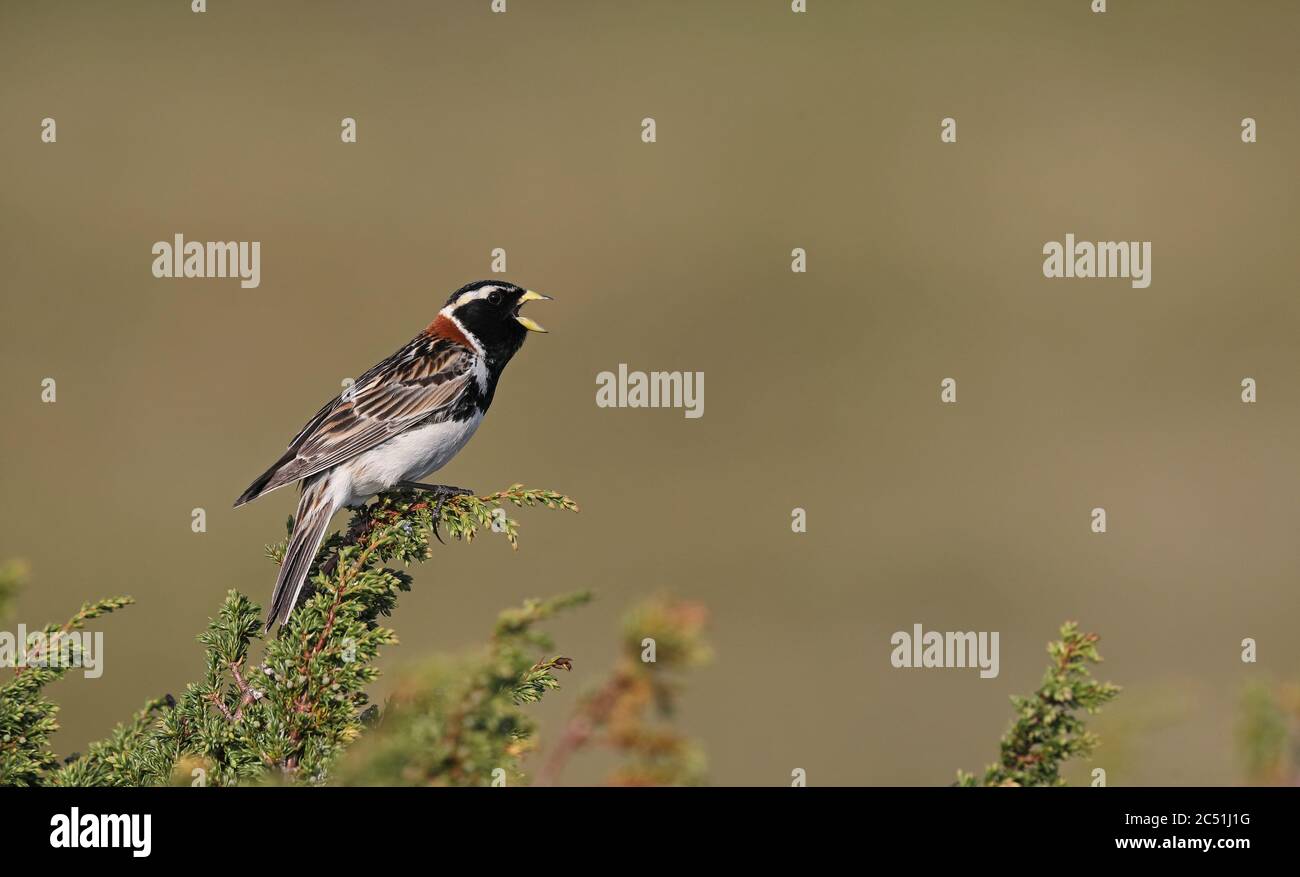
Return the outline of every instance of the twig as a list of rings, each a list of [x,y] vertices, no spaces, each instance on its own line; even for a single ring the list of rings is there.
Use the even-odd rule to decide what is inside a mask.
[[[553,749],[537,775],[535,786],[553,786],[574,754],[588,743],[597,730],[608,720],[619,700],[628,687],[630,679],[622,671],[618,672],[571,717],[562,736]]]

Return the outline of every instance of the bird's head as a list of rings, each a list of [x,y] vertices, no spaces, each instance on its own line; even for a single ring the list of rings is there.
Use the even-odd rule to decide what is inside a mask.
[[[502,366],[518,351],[529,331],[547,332],[542,326],[530,318],[520,314],[521,307],[529,301],[550,300],[550,296],[540,294],[503,281],[478,281],[466,285],[451,295],[440,314],[448,318],[481,349],[490,362]]]

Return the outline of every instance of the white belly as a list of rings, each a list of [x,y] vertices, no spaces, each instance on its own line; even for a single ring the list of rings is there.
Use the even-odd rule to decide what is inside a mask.
[[[356,457],[339,467],[339,474],[345,474],[350,478],[348,506],[359,504],[375,494],[392,487],[400,481],[415,481],[443,466],[462,449],[483,419],[478,414],[466,421],[435,423],[409,430]]]

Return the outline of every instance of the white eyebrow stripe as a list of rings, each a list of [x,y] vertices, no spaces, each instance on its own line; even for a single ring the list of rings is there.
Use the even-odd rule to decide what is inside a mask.
[[[494,291],[498,291],[500,287],[493,285],[488,285],[461,294],[452,307],[457,308],[471,301],[482,299]]]

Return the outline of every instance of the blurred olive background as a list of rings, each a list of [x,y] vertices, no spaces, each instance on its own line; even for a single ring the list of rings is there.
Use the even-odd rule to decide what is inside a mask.
[[[84,599],[127,592],[139,603],[104,622],[106,675],[60,682],[64,752],[82,748],[146,700],[201,674],[197,635],[229,587],[267,601],[276,573],[262,546],[279,538],[297,497],[283,490],[235,512],[229,505],[328,396],[427,324],[455,286],[490,275],[490,250],[507,249],[510,279],[557,297],[531,311],[552,333],[532,337],[508,370],[484,428],[437,480],[487,491],[518,481],[571,493],[582,514],[523,510],[520,552],[495,539],[437,547],[392,621],[402,640],[384,667],[481,643],[498,611],[527,597],[593,587],[599,602],[550,625],[576,669],[540,708],[545,742],[583,688],[600,680],[618,648],[617,619],[638,599],[663,589],[708,603],[716,662],[692,677],[680,723],[706,747],[716,784],[783,784],[801,767],[812,784],[943,784],[992,760],[1012,712],[1006,696],[1037,685],[1056,626],[1069,617],[1102,634],[1103,675],[1126,689],[1095,723],[1110,785],[1241,782],[1233,735],[1243,683],[1300,673],[1296,620],[1300,404],[1296,248],[1300,6],[1284,2],[1118,2],[1097,16],[1087,2],[828,2],[795,16],[785,0],[651,4],[509,0],[508,14],[492,15],[488,3],[210,2],[200,15],[186,1],[0,2],[0,267],[3,271],[0,556],[29,559],[34,577],[11,624],[65,619]],[[1001,675],[891,669],[889,635],[918,621],[928,629],[1001,631]],[[1072,232],[1082,240],[1152,240],[1153,284],[1043,279],[1041,246]],[[595,407],[595,374],[618,366],[705,372],[705,415]],[[263,281],[153,279],[151,245],[179,233],[191,240],[260,240]],[[958,379],[958,405],[939,404],[942,378]],[[1090,533],[1092,507],[1108,509],[1110,533]],[[576,766],[568,781],[598,780],[597,759]],[[1240,142],[1242,117],[1258,119],[1259,143]],[[943,117],[957,118],[959,143],[940,144]],[[1245,636],[1259,640],[1259,664],[1239,661]],[[808,274],[790,272],[791,248],[807,248]],[[1240,403],[1244,376],[1259,381],[1259,403]],[[357,118],[358,144],[339,142],[344,116]],[[57,119],[58,144],[39,142],[44,116]],[[40,403],[42,378],[57,379],[58,403]],[[794,506],[808,509],[808,533],[790,532]],[[658,143],[640,142],[645,116],[657,119]],[[207,533],[190,532],[193,508],[207,510]]]

